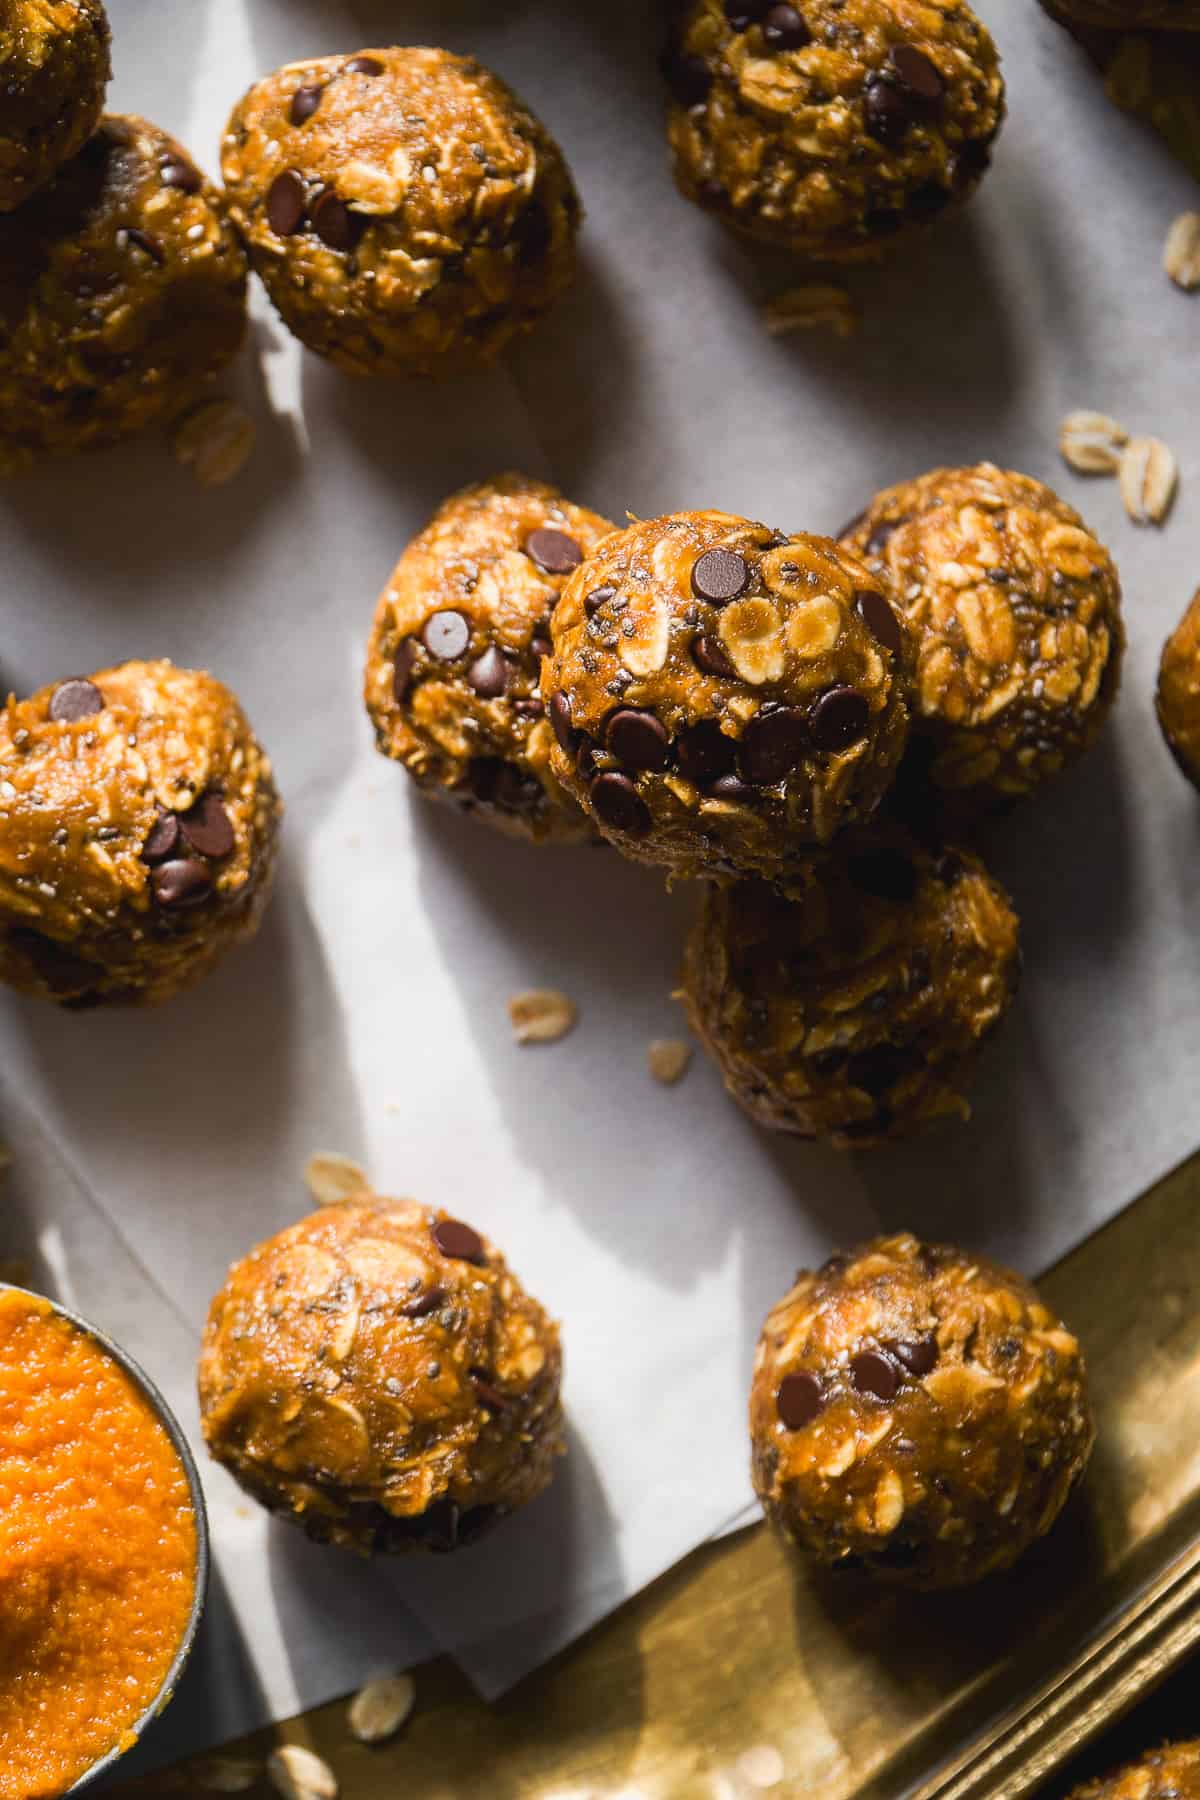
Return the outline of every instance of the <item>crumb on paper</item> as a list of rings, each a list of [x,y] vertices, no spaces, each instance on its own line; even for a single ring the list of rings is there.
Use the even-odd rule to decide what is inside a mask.
[[[376,1679],[367,1683],[351,1701],[348,1711],[348,1721],[351,1732],[359,1741],[369,1744],[383,1743],[396,1736],[410,1717],[415,1705],[415,1684],[408,1674]]]
[[[782,292],[765,301],[762,308],[762,315],[768,333],[773,336],[784,336],[798,330],[829,328],[842,337],[850,337],[858,329],[859,317],[854,301],[847,290],[835,284],[806,284]]]
[[[554,989],[533,989],[514,994],[507,1004],[514,1037],[518,1044],[558,1041],[574,1027],[578,1017],[576,1005],[565,993]]]
[[[337,1779],[327,1763],[312,1751],[300,1745],[288,1744],[273,1751],[268,1759],[267,1772],[271,1785],[282,1800],[338,1800],[339,1789]]]
[[[650,1075],[663,1085],[673,1085],[679,1082],[685,1073],[692,1059],[692,1048],[684,1039],[669,1038],[652,1040],[648,1047],[647,1059]]]

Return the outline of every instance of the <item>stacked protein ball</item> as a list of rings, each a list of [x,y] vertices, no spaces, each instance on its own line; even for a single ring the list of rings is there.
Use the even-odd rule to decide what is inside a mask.
[[[528,837],[569,841],[594,833],[633,859],[710,884],[684,963],[684,1001],[734,1097],[761,1124],[842,1145],[876,1145],[945,1115],[967,1116],[964,1089],[980,1047],[1006,1014],[1019,973],[1018,924],[1006,896],[975,856],[943,833],[1036,788],[1090,745],[1114,698],[1123,643],[1118,580],[1110,558],[1075,513],[1036,480],[987,466],[935,472],[878,495],[838,542],[713,511],[681,513],[613,529],[542,485],[510,475],[453,497],[404,554],[378,606],[365,687],[380,749],[403,763],[423,787]]]

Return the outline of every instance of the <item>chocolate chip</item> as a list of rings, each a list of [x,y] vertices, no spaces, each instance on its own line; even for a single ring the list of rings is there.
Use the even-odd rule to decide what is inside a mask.
[[[887,145],[895,145],[903,139],[913,121],[914,113],[913,104],[895,82],[876,73],[867,82],[864,100],[864,121],[868,133],[877,140]]]
[[[578,748],[580,735],[573,725],[570,701],[566,695],[557,691],[552,697],[549,704],[551,724],[560,749],[569,757],[574,757]]]
[[[855,1054],[849,1059],[846,1075],[849,1083],[876,1098],[884,1094],[914,1066],[914,1054],[910,1051],[886,1042]]]
[[[394,656],[392,690],[394,700],[398,706],[403,704],[409,691],[415,666],[418,660],[419,652],[416,641],[411,638],[404,638],[398,646]]]
[[[920,1339],[892,1341],[887,1346],[889,1353],[912,1375],[918,1378],[927,1374],[933,1369],[938,1359],[938,1344],[935,1336],[930,1334]]]
[[[952,886],[961,878],[965,871],[965,866],[959,856],[954,851],[945,851],[937,858],[934,871],[938,880],[945,886]]]
[[[691,588],[696,597],[719,606],[727,604],[743,594],[750,581],[750,569],[744,558],[736,552],[725,548],[714,548],[701,555],[693,566],[691,574]]]
[[[441,661],[454,661],[466,651],[470,637],[470,627],[466,617],[454,610],[440,610],[429,617],[422,630],[421,640],[430,655]]]
[[[192,849],[210,859],[220,859],[231,853],[235,846],[235,836],[231,820],[220,797],[214,793],[205,793],[179,821],[180,827]]]
[[[553,575],[567,575],[583,561],[583,552],[577,541],[565,533],[555,529],[544,527],[533,531],[526,540],[525,547],[526,554],[546,573]]]
[[[692,53],[672,52],[664,59],[663,71],[674,98],[682,106],[689,107],[699,104],[706,99],[712,86],[713,76],[708,64],[702,56]]]
[[[179,818],[172,812],[162,812],[144,841],[140,854],[141,860],[149,866],[165,861],[174,855],[180,844],[181,833]]]
[[[172,910],[186,908],[202,903],[212,892],[212,879],[206,865],[197,858],[171,859],[153,870],[151,885],[154,898],[161,907]]]
[[[917,889],[917,873],[912,861],[902,852],[889,846],[849,856],[846,868],[853,884],[864,892],[883,899],[902,902],[911,901]]]
[[[714,636],[703,634],[694,639],[691,646],[691,653],[694,661],[703,672],[720,679],[736,679],[736,670],[719,640]]]
[[[89,680],[81,678],[74,678],[58,684],[49,701],[48,714],[51,721],[63,723],[78,721],[101,712],[105,707],[104,697],[96,685]]]
[[[513,711],[517,716],[536,720],[544,716],[545,709],[542,701],[536,697],[529,697],[515,700],[512,704]]]
[[[271,230],[277,235],[283,237],[294,235],[303,225],[307,201],[307,190],[303,179],[295,170],[282,171],[272,182],[266,197],[266,213]]]
[[[766,46],[774,50],[790,50],[802,48],[812,41],[811,31],[798,11],[793,6],[786,4],[775,4],[770,6],[763,21],[763,39]]]
[[[788,1430],[799,1430],[811,1422],[822,1409],[823,1397],[820,1383],[816,1376],[806,1371],[785,1376],[777,1389],[776,1406],[779,1419]]]
[[[156,238],[136,228],[128,227],[125,233],[127,240],[158,266],[162,266],[166,260],[166,252]]]
[[[540,661],[550,657],[553,653],[553,645],[550,638],[539,634],[531,639],[529,648],[532,655]]]
[[[897,84],[905,94],[925,107],[936,107],[944,96],[945,82],[940,72],[928,56],[911,44],[893,46],[889,54],[889,66]]]
[[[439,1251],[448,1258],[482,1265],[487,1261],[484,1243],[476,1231],[467,1224],[453,1219],[441,1219],[434,1224],[432,1231],[433,1239]]]
[[[681,733],[677,741],[676,754],[680,769],[687,779],[700,786],[706,787],[731,771],[736,754],[736,741],[723,733],[717,721],[709,719],[699,721]]]
[[[474,691],[483,698],[497,698],[505,693],[513,672],[512,662],[493,644],[467,669],[467,681]]]
[[[652,712],[628,708],[615,713],[608,723],[605,740],[607,749],[630,769],[656,771],[666,768],[669,759],[670,741],[666,729]]]
[[[512,236],[517,248],[520,262],[526,266],[539,262],[546,256],[553,239],[553,222],[545,204],[541,198],[535,197],[522,211],[514,223]]]
[[[366,229],[367,221],[363,215],[352,212],[343,200],[331,189],[327,189],[314,202],[311,212],[312,225],[320,239],[329,247],[340,252],[348,252],[354,249]]]
[[[597,744],[587,735],[582,733],[576,757],[576,767],[585,780],[589,781],[600,771],[597,759]]]
[[[867,539],[865,549],[867,555],[876,556],[883,550],[893,534],[907,520],[901,519],[885,520],[875,525]]]
[[[746,803],[756,797],[755,789],[744,782],[735,774],[727,773],[714,780],[709,789],[710,796],[732,802]]]
[[[514,1402],[487,1379],[483,1372],[472,1367],[468,1372],[469,1377],[478,1397],[484,1406],[494,1412],[506,1412]]]
[[[821,750],[831,752],[843,750],[865,735],[870,715],[869,705],[865,697],[855,689],[845,686],[838,686],[827,690],[815,704],[810,714],[809,727],[813,743]]]
[[[883,595],[872,589],[861,589],[855,593],[855,609],[879,645],[895,655],[902,650],[904,639],[903,629],[895,612]]]
[[[183,157],[169,153],[160,161],[160,178],[163,185],[175,188],[186,193],[198,193],[202,186],[202,178],[198,170]]]
[[[294,126],[299,126],[306,122],[317,110],[324,92],[326,83],[302,85],[293,94],[289,110],[289,121]]]
[[[931,218],[944,211],[954,198],[953,191],[934,179],[923,183],[909,196],[906,205],[909,213],[920,218]]]
[[[398,1308],[400,1316],[415,1319],[424,1317],[437,1309],[445,1298],[445,1290],[440,1286],[435,1284],[421,1290],[411,1299]]]
[[[358,55],[346,61],[342,66],[342,73],[357,73],[372,77],[380,76],[385,72],[384,64],[377,59],[368,55]]]
[[[895,1364],[886,1356],[878,1351],[866,1350],[851,1358],[850,1367],[854,1387],[861,1393],[867,1393],[885,1401],[891,1400],[897,1393],[901,1381]]]
[[[468,779],[473,793],[480,802],[520,814],[526,814],[536,810],[542,799],[542,787],[536,777],[500,757],[478,757],[471,759],[468,769]]]
[[[798,708],[781,706],[759,712],[749,722],[743,735],[738,759],[741,774],[748,782],[758,785],[770,785],[782,780],[802,761],[809,742],[808,721]]]
[[[589,593],[584,600],[584,612],[590,619],[605,604],[615,598],[617,590],[613,585],[602,585]]]
[[[592,808],[601,823],[618,832],[635,837],[643,835],[650,829],[651,821],[650,815],[632,780],[625,775],[614,772],[601,773],[591,784],[590,797]]]

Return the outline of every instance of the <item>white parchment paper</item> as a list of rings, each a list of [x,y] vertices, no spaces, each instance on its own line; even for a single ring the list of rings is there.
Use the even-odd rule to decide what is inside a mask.
[[[1193,891],[1200,850],[1196,803],[1159,743],[1150,702],[1158,647],[1196,582],[1196,307],[1158,268],[1165,228],[1196,192],[1157,146],[1105,104],[1091,70],[1030,0],[978,0],[1004,51],[1012,105],[993,173],[970,211],[892,267],[851,277],[865,316],[857,338],[768,339],[757,303],[795,275],[749,256],[674,195],[665,163],[656,59],[662,20],[650,0],[154,0],[111,0],[117,72],[112,101],[173,127],[211,169],[224,112],[252,77],[287,59],[401,40],[474,51],[515,83],[565,144],[589,209],[578,290],[503,369],[443,388],[353,382],[300,353],[258,299],[253,348],[230,383],[258,417],[259,450],[233,487],[206,494],[152,441],[29,475],[0,491],[4,573],[3,677],[19,691],[125,657],[165,655],[211,668],[236,688],[274,757],[290,813],[279,892],[260,938],[193,993],[154,1013],[70,1016],[10,998],[0,1005],[0,1054],[32,1151],[6,1230],[56,1234],[81,1303],[138,1349],[189,1418],[195,1337],[228,1261],[305,1209],[298,1171],[315,1147],[359,1156],[380,1188],[447,1205],[498,1238],[525,1281],[563,1318],[573,1451],[550,1495],[461,1558],[368,1571],[265,1523],[212,1477],[223,1620],[244,1671],[202,1727],[211,1733],[312,1703],[440,1644],[492,1696],[747,1507],[745,1391],[758,1323],[796,1265],[885,1225],[948,1234],[1036,1271],[1078,1241],[1200,1142],[1193,1093],[1200,1057]],[[790,528],[836,529],[877,486],[938,464],[987,456],[1052,480],[1112,545],[1124,575],[1131,644],[1115,722],[1086,763],[993,832],[989,853],[1023,913],[1028,974],[1017,1010],[980,1077],[974,1123],[900,1150],[853,1158],[769,1138],[740,1117],[703,1061],[671,1092],[645,1074],[647,1040],[682,1030],[670,996],[692,898],[606,853],[531,851],[413,799],[403,774],[374,755],[358,694],[373,599],[405,541],[450,488],[520,466],[610,515],[713,504]],[[1136,531],[1113,484],[1072,477],[1053,450],[1060,415],[1079,405],[1104,409],[1175,446],[1183,494],[1166,531]],[[529,985],[563,986],[580,1004],[578,1031],[554,1048],[517,1050],[507,1030],[506,997]]]

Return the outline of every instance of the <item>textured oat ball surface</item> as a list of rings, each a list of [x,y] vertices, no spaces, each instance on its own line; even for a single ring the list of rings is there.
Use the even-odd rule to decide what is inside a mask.
[[[751,873],[782,881],[805,852],[878,805],[903,751],[908,726],[911,659],[909,637],[874,576],[830,540],[804,534],[788,536],[742,518],[709,511],[672,514],[611,534],[572,576],[553,615],[553,654],[542,666],[542,690],[556,738],[551,771],[625,853],[682,875]]]
[[[1196,593],[1174,631],[1165,643],[1161,657],[1156,698],[1156,712],[1164,738],[1180,769],[1193,785],[1200,789],[1200,592]]]
[[[218,196],[174,139],[140,118],[108,116],[82,151],[18,212],[0,217],[0,471],[11,471],[41,453],[98,447],[160,422],[190,403],[239,349],[245,330],[246,261]]]
[[[452,495],[403,553],[377,606],[366,665],[365,696],[380,751],[401,762],[426,793],[452,802],[516,835],[540,841],[579,842],[593,836],[590,822],[550,772],[551,730],[539,692],[540,659],[550,651],[550,615],[569,575],[614,527],[608,521],[566,500],[555,488],[517,474],[507,474]]]
[[[574,272],[574,240],[582,209],[557,143],[503,82],[472,59],[429,48],[386,48],[290,65],[259,81],[233,110],[222,145],[225,186],[254,267],[288,326],[310,348],[355,374],[437,373],[489,360],[515,335],[531,327],[568,285]]]
[[[757,1350],[750,1405],[753,1482],[770,1520],[797,1546],[833,1568],[860,1567],[885,1578],[928,1588],[963,1585],[1008,1566],[1051,1527],[1088,1460],[1094,1433],[1079,1342],[1020,1276],[949,1246],[926,1246],[904,1234],[873,1240],[849,1255],[832,1257],[817,1273],[804,1272],[766,1320]]]
[[[1073,1790],[1069,1800],[1200,1800],[1200,1740],[1189,1740],[1156,1748],[1128,1764],[1106,1775],[1080,1785]]]
[[[983,800],[1023,795],[1073,761],[1093,742],[1116,696],[1124,644],[1119,580],[1112,559],[1071,506],[1034,478],[984,464],[972,468],[939,469],[881,492],[842,538],[869,566],[907,617],[917,637],[915,726],[929,738],[931,780]]]
[[[409,1201],[364,1194],[318,1211],[261,1245],[233,1267],[210,1312],[199,1367],[202,1422],[208,1448],[263,1505],[300,1525],[310,1536],[361,1551],[450,1550],[471,1540],[547,1486],[562,1448],[561,1359],[557,1328],[511,1274],[499,1252],[464,1223]]]
[[[160,662],[132,662],[44,688],[25,700],[10,699],[0,715],[0,979],[22,991],[78,1007],[104,1003],[161,1000],[195,980],[228,948],[254,933],[270,890],[280,808],[267,758],[232,693],[210,675]]]
[[[0,125],[0,211],[8,211],[22,204],[80,149],[99,121],[110,71],[109,28],[102,0],[8,0],[0,10],[0,91],[4,96],[3,121]]]
[[[1005,893],[974,856],[948,848],[934,854],[890,823],[844,833],[830,852],[813,858],[808,880],[789,901],[761,881],[711,887],[685,955],[683,995],[693,1027],[716,1060],[732,1097],[764,1126],[859,1148],[904,1136],[940,1116],[970,1116],[964,1093],[980,1047],[1004,1017],[1016,990],[1020,967],[1018,922]]]
[[[677,181],[683,193],[743,233],[806,257],[841,260],[868,258],[969,195],[986,169],[1004,110],[1004,88],[995,45],[966,4],[933,7],[915,0],[799,0],[792,6],[767,0],[697,0],[688,7],[666,66],[672,94],[669,129]]]

